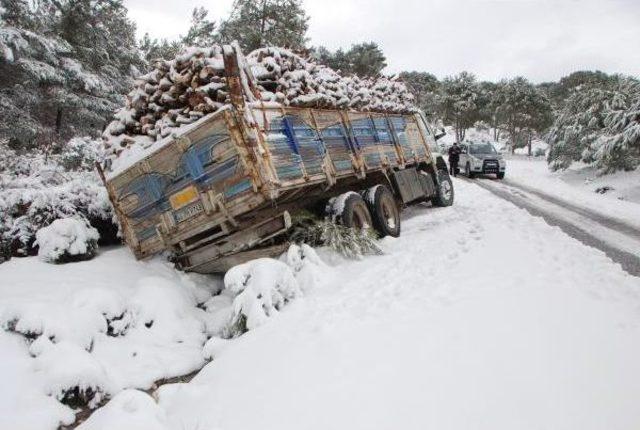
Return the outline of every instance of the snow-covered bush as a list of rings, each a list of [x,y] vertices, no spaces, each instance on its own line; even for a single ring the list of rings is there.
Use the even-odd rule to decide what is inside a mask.
[[[207,341],[203,347],[203,357],[208,360],[211,360],[219,356],[224,349],[228,346],[231,341],[230,339],[226,339],[214,336]]]
[[[288,251],[283,257],[287,264],[292,270],[294,275],[300,286],[303,290],[314,288],[322,282],[323,274],[327,269],[326,265],[317,254],[315,250],[307,244],[303,243],[299,245],[293,244],[289,247]]]
[[[99,234],[97,230],[90,226],[86,220],[78,218],[64,218],[55,220],[48,226],[41,229],[36,232],[36,241],[35,243],[38,247],[38,256],[44,261],[57,264],[75,261],[87,260],[94,257],[98,247]]]
[[[30,176],[11,178],[4,175],[0,175],[0,229],[1,239],[11,247],[12,254],[17,256],[35,254],[37,249],[34,245],[36,232],[42,228],[47,226],[57,219],[72,217],[83,217],[96,226],[104,237],[114,237],[118,230],[113,224],[113,214],[106,190],[93,172],[65,172],[55,169],[43,169]]]
[[[99,231],[102,243],[114,243],[118,241],[117,235],[118,229],[107,192],[88,160],[92,157],[95,144],[83,138],[71,144],[69,152],[63,149],[61,153],[45,156],[45,153],[35,151],[28,154],[14,150],[0,143],[0,249],[10,249],[10,254],[16,256],[33,255],[38,250],[34,245],[36,232],[58,218],[79,217],[88,220],[91,225]],[[76,159],[76,167],[90,170],[66,171],[62,165],[64,161],[73,159],[77,154],[81,157]]]
[[[277,314],[285,304],[301,295],[301,291],[297,281],[288,265],[277,260],[265,258],[261,258],[234,267],[226,273],[224,278],[225,288],[237,295],[233,301],[233,312],[229,325],[228,337],[238,335],[262,325],[268,318]]]
[[[93,169],[96,161],[101,159],[101,144],[90,137],[85,137],[79,137],[70,139],[61,149],[60,153],[57,156],[61,166],[68,171],[78,171],[76,170],[88,171]]]
[[[165,410],[160,407],[152,397],[144,392],[138,390],[128,389],[121,392],[116,395],[104,406],[91,415],[87,420],[78,426],[78,430],[110,430],[119,429],[123,430],[127,429],[136,430],[170,430],[176,428],[169,423]]]
[[[72,407],[87,405],[92,408],[96,407],[108,392],[112,391],[112,382],[104,368],[91,354],[81,347],[73,343],[64,341],[54,344],[45,338],[40,338],[35,363],[35,371],[41,374],[44,387],[48,394],[53,396],[61,402]],[[37,348],[31,348],[32,352]]]

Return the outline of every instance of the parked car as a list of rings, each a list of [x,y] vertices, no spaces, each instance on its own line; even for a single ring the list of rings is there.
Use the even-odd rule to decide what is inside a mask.
[[[482,143],[465,143],[461,145],[462,152],[460,156],[459,166],[463,169],[466,176],[472,178],[479,174],[496,174],[498,179],[504,179],[506,168],[506,161],[503,156],[499,153],[491,143],[484,142]]]

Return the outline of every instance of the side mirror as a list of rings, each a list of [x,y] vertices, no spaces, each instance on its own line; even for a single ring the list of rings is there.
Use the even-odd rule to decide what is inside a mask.
[[[436,141],[440,139],[445,136],[446,136],[446,132],[444,131],[438,132],[440,133],[435,134],[434,138]]]

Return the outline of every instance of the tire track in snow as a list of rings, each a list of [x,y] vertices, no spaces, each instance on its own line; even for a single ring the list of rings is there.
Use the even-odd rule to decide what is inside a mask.
[[[542,192],[508,182],[498,182],[497,180],[483,179],[472,181],[466,178],[461,179],[479,186],[525,210],[534,216],[542,217],[548,224],[559,227],[562,231],[586,245],[600,250],[615,262],[619,263],[626,272],[634,276],[640,277],[640,231],[634,227],[621,221],[604,216],[586,208],[574,205]]]

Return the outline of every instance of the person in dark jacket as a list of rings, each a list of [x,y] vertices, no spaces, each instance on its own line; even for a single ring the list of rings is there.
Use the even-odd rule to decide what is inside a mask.
[[[457,142],[453,142],[455,143],[449,148],[448,153],[449,167],[450,171],[450,175],[457,176],[458,168],[459,158],[461,151],[460,147]]]

